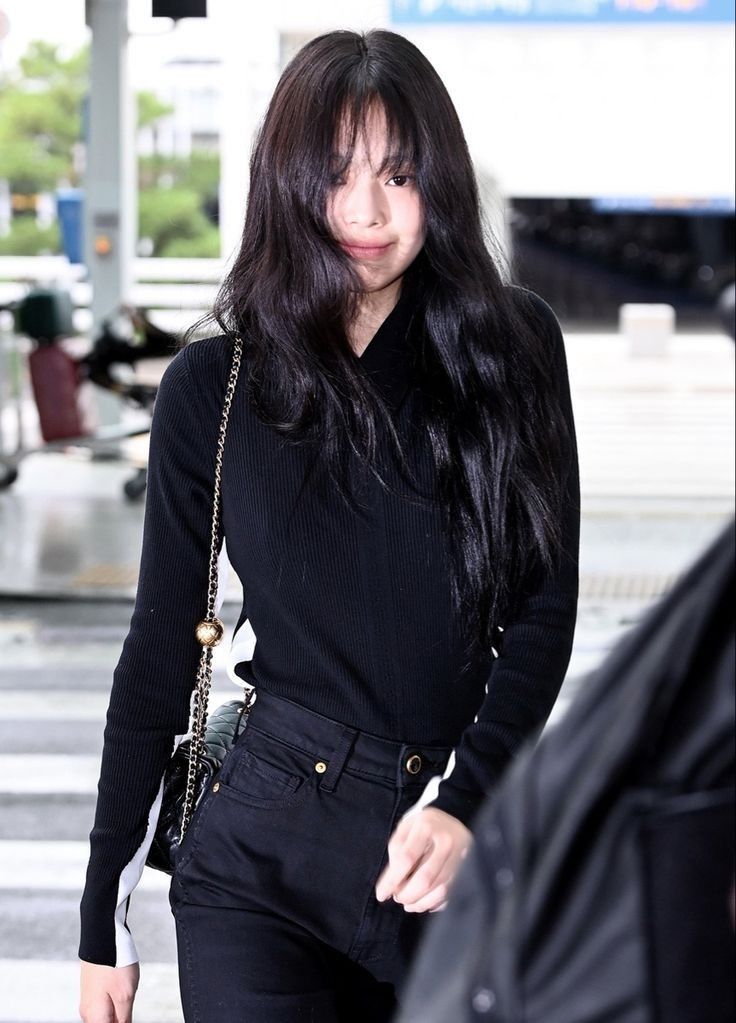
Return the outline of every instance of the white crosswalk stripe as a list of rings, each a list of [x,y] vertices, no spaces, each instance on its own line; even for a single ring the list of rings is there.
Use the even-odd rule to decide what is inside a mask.
[[[109,692],[87,692],[71,690],[16,690],[0,691],[0,721],[64,721],[68,722],[99,721],[104,722],[105,715],[109,699]],[[209,706],[213,709],[221,703],[241,697],[241,691],[233,686],[226,690],[211,690]],[[0,788],[4,782],[0,776]]]
[[[107,693],[80,692],[72,690],[40,691],[0,691],[0,720],[11,721],[91,721],[99,721],[104,719],[109,697]]]
[[[80,892],[83,886],[89,848],[88,841],[18,840],[0,840],[0,876],[4,890],[33,889]],[[146,870],[136,890],[168,892],[169,877],[160,871]]]
[[[79,1001],[79,966],[76,962],[47,960],[2,958],[0,962],[0,990],[2,997],[0,1004],[0,1023],[79,1023],[80,1017],[77,1008]],[[174,1004],[168,994],[177,986],[177,964],[150,962],[141,968],[140,983],[135,1000],[133,1014],[136,1023],[181,1023],[182,1018],[180,1005]]]
[[[0,755],[0,792],[12,792],[25,794],[42,793],[68,794],[77,793],[94,793],[96,789],[96,780],[99,773],[99,758],[95,756],[73,755],[49,755],[38,753],[20,754]]]

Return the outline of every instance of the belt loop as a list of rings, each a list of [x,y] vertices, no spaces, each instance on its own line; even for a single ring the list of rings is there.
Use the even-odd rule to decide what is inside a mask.
[[[345,764],[349,756],[358,733],[357,730],[344,726],[333,751],[329,757],[327,769],[320,779],[320,787],[329,792],[334,791]]]

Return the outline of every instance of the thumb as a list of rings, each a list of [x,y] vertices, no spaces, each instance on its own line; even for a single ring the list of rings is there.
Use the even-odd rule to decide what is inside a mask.
[[[114,1008],[114,1015],[111,1016],[109,1023],[132,1023],[132,1002],[126,1001],[113,1002]]]
[[[117,1014],[113,1000],[109,993],[106,993],[100,997],[96,998],[91,1002],[88,1002],[83,1010],[80,1010],[80,1018],[87,1023],[120,1023],[120,1018]]]

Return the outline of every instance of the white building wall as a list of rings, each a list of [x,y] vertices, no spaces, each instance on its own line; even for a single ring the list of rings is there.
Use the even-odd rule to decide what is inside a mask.
[[[436,65],[458,108],[472,150],[479,163],[495,173],[506,193],[516,196],[572,196],[726,197],[734,194],[734,55],[732,30],[723,25],[571,26],[484,27],[464,25],[419,28],[406,32]]]

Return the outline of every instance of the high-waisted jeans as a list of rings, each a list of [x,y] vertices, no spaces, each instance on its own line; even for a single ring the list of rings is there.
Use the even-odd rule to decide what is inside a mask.
[[[377,901],[373,886],[388,860],[387,843],[400,818],[418,799],[431,776],[443,773],[452,749],[391,741],[360,731],[259,688],[245,727],[195,811],[177,857],[169,898],[176,925],[181,996],[186,1023],[381,1023],[392,1019],[400,1003],[402,983],[430,913],[408,912],[395,900]]]

